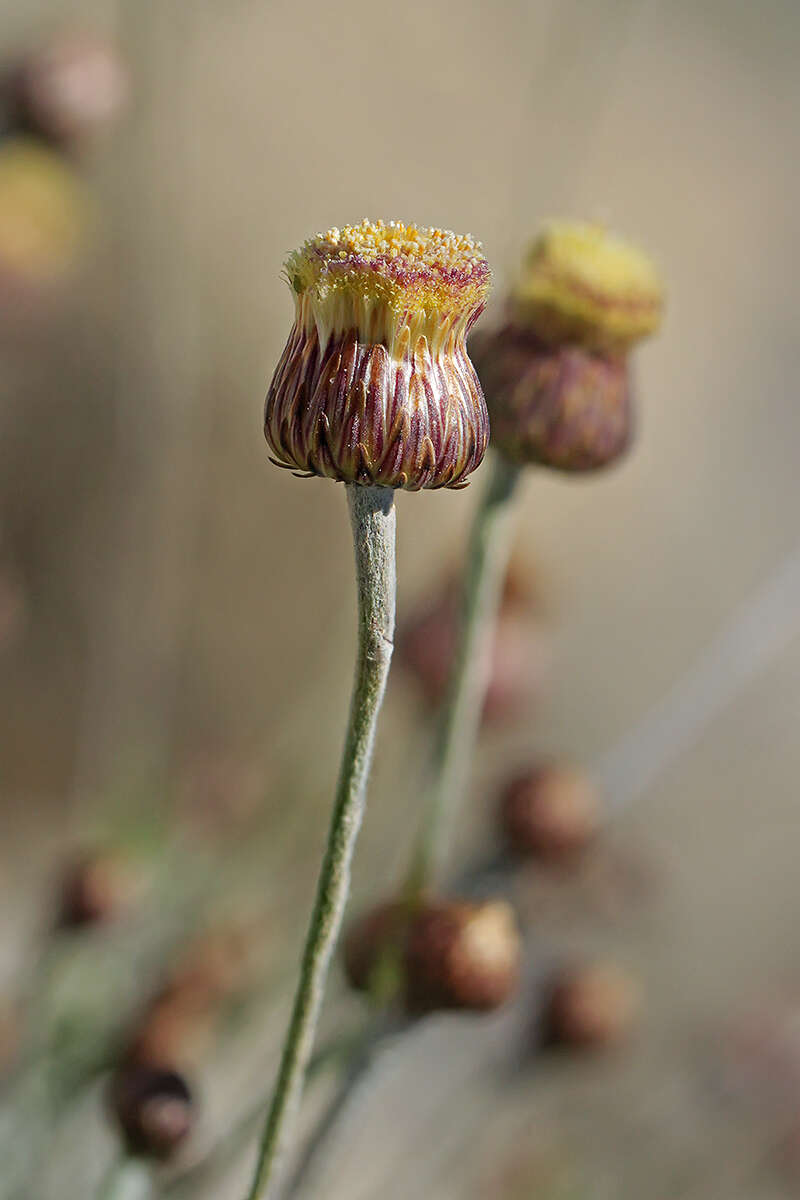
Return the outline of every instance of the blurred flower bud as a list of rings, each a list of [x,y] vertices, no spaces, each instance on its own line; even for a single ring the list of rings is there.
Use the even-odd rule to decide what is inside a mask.
[[[83,239],[87,218],[87,202],[81,181],[74,169],[57,154],[32,139],[14,137],[0,143],[0,293],[23,296],[58,282],[75,261]],[[2,304],[8,304],[8,297],[3,295]]]
[[[545,999],[543,1026],[545,1041],[552,1044],[584,1048],[604,1048],[620,1043],[631,1033],[640,1009],[640,995],[638,987],[627,973],[610,964],[595,964],[570,967],[562,970],[551,980]]]
[[[195,1067],[210,1050],[227,1005],[246,991],[254,976],[255,940],[251,931],[243,925],[231,922],[208,930],[191,942],[182,953],[178,953],[167,971],[163,985],[138,1018],[128,1044],[125,1060],[162,1069],[175,1068],[187,1071]]]
[[[66,929],[104,923],[113,920],[129,907],[137,891],[137,881],[127,860],[115,851],[99,850],[85,855],[68,867],[61,884],[58,918],[58,927]]]
[[[27,54],[10,83],[11,101],[19,122],[26,128],[67,150],[79,148],[114,122],[125,107],[129,92],[128,74],[118,52],[110,42],[98,36],[72,34]]]
[[[110,1100],[112,1110],[130,1153],[143,1155],[163,1160],[171,1157],[191,1131],[194,1121],[194,1111],[191,1093],[183,1077],[174,1071],[156,1070],[127,1064],[117,1072],[111,1083]]]
[[[600,225],[553,221],[531,245],[510,299],[511,317],[514,326],[530,331],[542,342],[552,346],[578,346],[602,352],[623,353],[640,340],[654,333],[660,324],[664,300],[663,287],[652,261],[638,248],[606,232]]]
[[[127,1062],[156,1069],[177,1069],[188,1071],[196,1067],[211,1048],[219,1014],[217,1008],[208,995],[188,989],[167,989],[162,990],[150,1003],[135,1027],[124,1057]]]
[[[512,995],[518,981],[521,947],[512,909],[504,900],[475,902],[425,898],[413,907],[401,900],[386,902],[369,911],[351,926],[344,943],[344,964],[349,981],[356,990],[373,990],[378,970],[387,969],[397,974],[397,990],[402,989],[407,1010],[413,1014],[452,1009],[490,1010],[499,1007]]]
[[[537,604],[522,580],[519,571],[512,567],[507,577],[494,635],[490,675],[482,716],[486,722],[499,721],[512,716],[534,698],[544,685],[550,658],[548,633],[536,610]],[[454,580],[448,580],[442,591],[401,629],[398,638],[398,658],[414,675],[420,684],[426,700],[434,706],[440,702],[445,692],[455,649],[458,618],[458,589]]]
[[[453,900],[427,901],[415,915],[409,930],[405,961],[408,1008],[413,1012],[447,1009],[492,1010],[509,1000],[517,985],[520,967],[521,945],[512,909],[504,900],[490,900],[473,903]]]
[[[470,238],[442,230],[367,221],[313,237],[287,259],[286,272],[295,297],[295,323],[270,386],[265,406],[265,434],[277,465],[346,482],[412,489],[459,486],[481,461],[488,441],[488,419],[480,385],[466,350],[466,336],[482,310],[490,287],[490,270],[479,245]]]
[[[573,858],[587,847],[598,832],[600,821],[600,805],[598,793],[590,778],[583,772],[566,764],[553,764],[530,769],[510,781],[501,798],[500,821],[508,846],[514,853],[550,862]]]
[[[627,451],[633,434],[630,376],[627,360],[570,346],[550,347],[536,338],[534,334],[510,325],[471,349],[486,393],[491,420],[493,444],[510,460],[521,465],[536,463],[567,472],[584,472],[606,468]]]
[[[496,333],[472,339],[470,346],[486,394],[492,426],[492,443],[516,464],[536,463],[567,472],[586,472],[610,465],[627,450],[632,434],[631,384],[627,356],[634,344],[658,329],[663,306],[663,289],[654,266],[642,252],[593,225],[554,223],[533,243],[510,297],[508,323]]]

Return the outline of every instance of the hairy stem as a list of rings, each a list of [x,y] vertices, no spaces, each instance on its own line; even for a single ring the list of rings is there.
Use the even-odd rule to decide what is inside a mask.
[[[430,780],[421,828],[407,883],[408,898],[413,899],[430,883],[443,866],[450,830],[466,784],[490,675],[492,646],[498,610],[510,552],[513,500],[521,470],[499,454],[493,452],[488,481],[473,522],[463,586],[456,648],[444,699],[439,711],[430,768]]]
[[[395,552],[396,517],[392,490],[381,487],[346,485],[354,540],[358,597],[358,652],[348,728],[327,844],[304,949],[293,1009],[283,1048],[281,1062],[259,1150],[257,1164],[248,1200],[258,1200],[275,1194],[276,1169],[300,1103],[306,1070],[311,1054],[331,956],[337,941],[349,888],[352,857],[364,811],[367,783],[377,722],[388,675],[393,646],[396,583]]]

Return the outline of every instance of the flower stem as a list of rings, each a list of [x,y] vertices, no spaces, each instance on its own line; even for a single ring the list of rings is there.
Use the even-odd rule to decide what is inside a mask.
[[[491,671],[492,640],[510,551],[514,494],[522,471],[497,452],[491,455],[490,475],[472,525],[462,595],[457,643],[443,702],[439,711],[430,766],[430,780],[421,828],[406,886],[408,898],[412,901],[431,883],[443,864],[448,837],[466,782]]]
[[[348,728],[330,827],[300,969],[300,975],[276,1083],[260,1145],[256,1169],[247,1200],[260,1200],[275,1193],[277,1164],[299,1107],[306,1070],[311,1054],[331,956],[337,941],[349,888],[351,862],[364,811],[367,783],[377,722],[388,675],[393,646],[396,583],[395,552],[396,519],[393,492],[388,488],[347,484],[347,492],[354,540],[358,599],[358,652]]]

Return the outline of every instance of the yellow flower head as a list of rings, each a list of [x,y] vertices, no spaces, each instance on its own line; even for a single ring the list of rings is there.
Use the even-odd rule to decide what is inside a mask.
[[[512,292],[512,312],[515,323],[534,332],[542,341],[552,344],[573,344],[592,349],[623,352],[659,328],[664,300],[662,283],[653,263],[642,251],[592,224],[556,222],[550,224],[531,246],[520,277]]]
[[[86,196],[76,172],[57,154],[29,138],[12,138],[0,146],[0,272],[33,284],[47,282],[60,276],[73,262],[84,234],[87,212]]]
[[[295,299],[295,323],[268,391],[265,408],[265,434],[277,464],[307,475],[320,475],[347,482],[410,489],[461,486],[483,457],[488,441],[488,417],[480,385],[467,353],[466,336],[483,307],[490,287],[490,270],[478,244],[472,238],[437,229],[368,221],[311,237],[284,265]]]
[[[363,341],[384,343],[390,350],[406,331],[412,345],[423,334],[433,352],[446,344],[451,334],[465,334],[484,306],[490,287],[490,269],[479,244],[471,237],[436,228],[422,228],[396,221],[363,222],[317,235],[288,257],[285,272],[306,320],[315,322],[322,343],[349,330],[357,330]]]

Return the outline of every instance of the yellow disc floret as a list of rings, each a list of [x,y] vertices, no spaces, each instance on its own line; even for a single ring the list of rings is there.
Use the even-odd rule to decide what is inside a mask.
[[[560,222],[549,225],[532,245],[511,298],[516,322],[529,327],[545,341],[560,344],[573,342],[594,349],[623,350],[657,330],[663,307],[663,287],[655,266],[647,256],[637,248],[609,234],[599,225]]]
[[[309,240],[286,260],[286,274],[305,318],[316,322],[323,345],[331,335],[354,327],[364,339],[392,346],[402,330],[408,327],[413,341],[422,333],[434,347],[454,331],[466,332],[482,309],[490,287],[490,271],[479,242],[467,236],[436,228],[422,228],[393,221],[387,223],[364,220],[361,224],[332,229]]]

